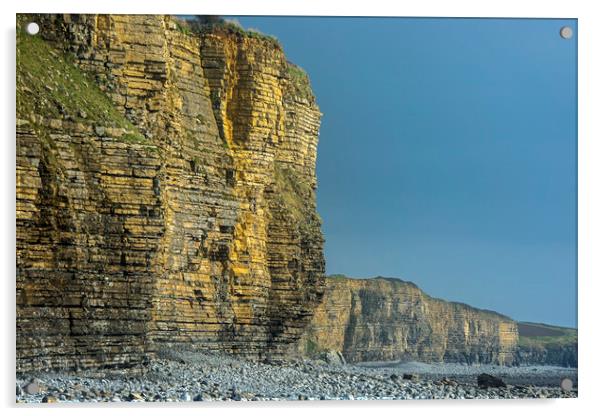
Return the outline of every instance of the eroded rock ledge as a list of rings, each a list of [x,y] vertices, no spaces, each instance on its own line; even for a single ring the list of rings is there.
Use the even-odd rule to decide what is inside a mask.
[[[227,30],[196,34],[185,32],[171,16],[82,15],[20,15],[19,22],[34,20],[40,23],[42,39],[17,32],[17,370],[135,365],[152,355],[157,348],[176,344],[255,356],[282,354],[298,339],[323,293],[323,240],[315,207],[315,165],[320,113],[305,77],[287,60],[277,43]]]

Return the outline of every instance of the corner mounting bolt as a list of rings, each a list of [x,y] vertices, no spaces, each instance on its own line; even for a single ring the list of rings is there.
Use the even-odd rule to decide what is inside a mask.
[[[560,36],[564,39],[568,39],[572,38],[573,34],[572,28],[568,26],[563,26],[560,31]]]
[[[29,22],[26,27],[26,31],[28,34],[33,36],[34,35],[38,34],[40,29],[39,25],[35,22]]]

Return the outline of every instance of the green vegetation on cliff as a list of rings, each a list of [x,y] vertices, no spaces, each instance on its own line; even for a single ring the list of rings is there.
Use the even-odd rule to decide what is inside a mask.
[[[577,329],[548,325],[540,323],[520,322],[518,326],[519,338],[517,354],[520,362],[526,363],[552,365],[557,365],[577,368],[578,345],[578,333]]]
[[[98,87],[97,83],[75,65],[72,57],[57,50],[39,36],[31,36],[21,29],[17,31],[16,109],[18,118],[32,120],[32,114],[43,115],[47,118],[64,119],[70,121],[86,121],[105,126],[122,128],[126,131],[121,137],[122,141],[133,143],[145,143],[147,139],[114,106],[109,97]]]
[[[259,39],[267,42],[276,48],[283,49],[277,38],[271,35],[265,34],[254,28],[244,29],[237,20],[225,19],[219,16],[213,16],[209,15],[205,16],[201,15],[190,19],[178,19],[176,22],[178,30],[183,33],[189,35],[195,33],[217,33],[222,32],[231,34],[235,34],[242,37],[253,38]]]
[[[287,62],[287,75],[295,91],[296,95],[302,97],[311,101],[315,99],[312,91],[308,75],[302,68],[290,62]]]
[[[543,347],[571,345],[577,342],[577,330],[572,328],[554,326],[540,323],[518,322],[519,340],[519,346],[524,347],[528,347],[539,346]]]
[[[302,231],[307,228],[315,226],[319,227],[321,223],[321,219],[312,206],[306,202],[312,199],[313,190],[310,184],[303,180],[303,178],[291,168],[282,163],[275,162],[275,175],[276,195],[282,205],[291,215],[298,224]]]

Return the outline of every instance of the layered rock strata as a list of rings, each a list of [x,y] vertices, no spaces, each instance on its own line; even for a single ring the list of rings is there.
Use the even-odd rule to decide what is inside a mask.
[[[514,364],[518,337],[516,322],[497,313],[478,309],[460,303],[448,302],[430,297],[412,283],[389,278],[355,279],[337,276],[327,278],[327,287],[322,301],[298,346],[301,353],[311,356],[327,350],[341,351],[348,362],[412,360],[430,362],[490,363],[508,365]]]
[[[573,368],[577,368],[578,364],[578,345],[576,341],[572,343],[560,345],[523,345],[519,346],[516,356],[516,361],[525,364],[559,366]]]
[[[519,345],[516,356],[519,362],[533,364],[559,366],[577,368],[578,362],[578,332],[576,328],[562,327],[538,323],[524,322],[518,322],[519,340]]]
[[[21,15],[18,22],[39,21],[43,40],[18,32],[17,51],[17,370],[66,367],[123,366],[139,363],[160,347],[178,345],[259,356],[285,353],[300,336],[322,294],[324,266],[320,220],[315,211],[315,164],[320,114],[306,77],[296,77],[280,46],[259,37],[218,29],[202,34],[189,34],[173,17],[135,15]]]

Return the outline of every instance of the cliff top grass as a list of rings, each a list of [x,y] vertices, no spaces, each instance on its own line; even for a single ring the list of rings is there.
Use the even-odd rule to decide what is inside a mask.
[[[176,25],[181,32],[190,35],[196,33],[204,34],[205,33],[217,33],[232,34],[244,37],[258,39],[266,42],[277,49],[282,50],[282,46],[276,37],[265,34],[254,28],[245,29],[235,20],[228,20],[218,16],[194,16],[196,17],[187,19],[181,18],[176,18]]]
[[[310,101],[314,101],[315,99],[311,86],[310,82],[309,77],[305,71],[300,67],[289,61],[287,61],[287,75],[295,91],[296,95],[300,96]]]
[[[130,121],[116,109],[108,96],[98,87],[97,83],[75,65],[72,57],[54,48],[38,35],[32,37],[21,28],[17,30],[16,103],[17,117],[30,120],[33,114],[40,115],[46,118],[64,119],[92,123],[104,126],[119,127],[127,130],[120,140],[136,143],[147,143],[146,139]]]
[[[577,343],[578,333],[577,329],[550,325],[540,323],[522,322],[518,322],[519,340],[519,346],[526,347],[540,347],[544,348],[554,345],[563,346]]]

